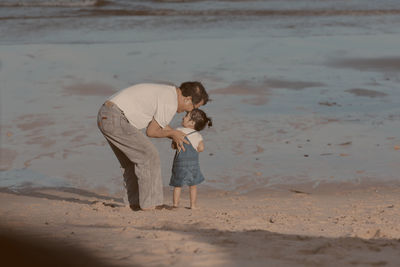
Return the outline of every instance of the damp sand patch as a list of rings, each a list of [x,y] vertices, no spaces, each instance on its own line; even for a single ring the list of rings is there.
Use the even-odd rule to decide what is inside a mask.
[[[26,114],[28,115],[24,115],[20,116],[14,121],[19,129],[23,131],[28,131],[36,129],[41,129],[48,126],[56,124],[55,123],[55,121],[51,118],[50,118],[48,114]]]
[[[388,95],[385,93],[373,90],[358,88],[352,88],[354,89],[349,89],[344,91],[352,94],[356,96],[367,97],[373,98],[384,97]]]
[[[18,154],[16,151],[6,148],[0,148],[0,171],[4,171],[9,169],[12,167],[13,163],[16,158]]]
[[[238,81],[233,83],[227,87],[210,90],[210,94],[220,94],[243,95],[264,95],[268,94],[271,89],[281,89],[300,90],[308,88],[315,87],[323,86],[324,84],[316,82],[293,81],[274,79],[266,79],[259,83],[247,81]]]
[[[248,81],[237,81],[226,87],[215,89],[210,91],[210,94],[232,95],[239,96],[253,96],[250,98],[246,98],[241,101],[244,103],[257,106],[266,104],[268,101],[267,95],[269,94],[269,88],[262,84],[253,83]]]
[[[292,81],[276,79],[266,79],[261,82],[241,81],[237,81],[226,87],[215,89],[210,91],[211,94],[233,95],[240,96],[253,96],[255,97],[243,99],[242,102],[248,104],[257,106],[266,104],[268,101],[268,96],[272,89],[302,90],[307,88],[323,86],[324,84],[317,82]]]
[[[324,84],[323,83],[315,82],[295,81],[284,80],[274,79],[267,79],[265,80],[264,81],[264,85],[270,87],[268,88],[277,89],[281,89],[298,90],[302,90],[307,88],[324,86]]]
[[[107,96],[111,95],[116,92],[116,89],[109,85],[101,83],[94,82],[90,83],[81,83],[75,84],[68,86],[63,87],[63,92],[68,95],[92,96]]]
[[[341,68],[350,68],[362,71],[367,71],[390,72],[400,72],[400,57],[382,57],[378,58],[357,58],[339,59],[335,59],[329,62],[327,65],[332,67]]]

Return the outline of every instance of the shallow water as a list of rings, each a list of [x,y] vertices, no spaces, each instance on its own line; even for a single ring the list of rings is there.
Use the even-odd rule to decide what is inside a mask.
[[[199,80],[207,87],[213,101],[204,108],[214,120],[214,127],[204,131],[206,151],[201,154],[201,165],[209,186],[244,192],[252,189],[285,183],[311,183],[317,186],[322,182],[348,182],[360,183],[367,181],[399,182],[400,144],[400,57],[398,45],[400,41],[400,5],[398,1],[170,1],[51,1],[6,1],[0,4],[1,163],[0,186],[16,188],[23,185],[54,186],[69,186],[118,193],[122,185],[121,171],[115,158],[96,127],[97,110],[106,98],[117,90],[139,82],[172,82],[178,85],[185,80]],[[168,140],[154,140],[162,159],[164,184],[168,185],[172,154]],[[179,125],[181,114],[171,124],[175,127]]]

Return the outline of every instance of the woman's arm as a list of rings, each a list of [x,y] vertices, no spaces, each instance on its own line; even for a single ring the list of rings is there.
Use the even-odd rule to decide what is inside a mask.
[[[200,152],[204,151],[204,145],[203,141],[200,141],[197,148],[197,151]]]
[[[166,137],[170,138],[177,144],[178,150],[182,149],[184,151],[183,143],[189,144],[189,142],[188,141],[184,139],[186,135],[186,134],[180,131],[172,129],[169,125],[164,128],[162,128],[154,118],[152,120],[147,127],[146,131],[146,135],[150,137],[158,138],[162,138]]]
[[[172,128],[168,125],[164,127],[164,130],[173,130],[173,128]]]
[[[171,148],[175,150],[177,150],[177,146],[175,141],[172,140],[171,144]],[[173,128],[171,128],[168,124],[165,128],[164,126],[164,130],[173,130]]]

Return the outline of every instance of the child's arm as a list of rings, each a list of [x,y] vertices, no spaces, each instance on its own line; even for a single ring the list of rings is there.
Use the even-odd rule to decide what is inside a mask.
[[[203,141],[200,141],[197,148],[197,151],[200,152],[204,151],[204,145]]]

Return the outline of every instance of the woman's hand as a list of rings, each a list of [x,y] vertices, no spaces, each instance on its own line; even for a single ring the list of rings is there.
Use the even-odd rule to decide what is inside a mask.
[[[177,146],[175,142],[173,140],[171,143],[171,148],[175,150],[177,149]]]
[[[179,151],[181,150],[185,151],[185,149],[183,143],[189,144],[189,143],[185,138],[186,134],[180,131],[176,130],[174,130],[172,135],[171,138],[173,139],[173,143],[177,144],[176,145],[176,149]]]
[[[189,142],[188,141],[184,139],[186,135],[186,134],[180,131],[172,129],[168,124],[165,128],[162,128],[154,118],[152,120],[147,127],[146,134],[150,137],[157,138],[168,137],[170,138],[176,143],[178,151],[182,150],[185,151],[184,146],[183,148],[183,143],[189,144]]]

